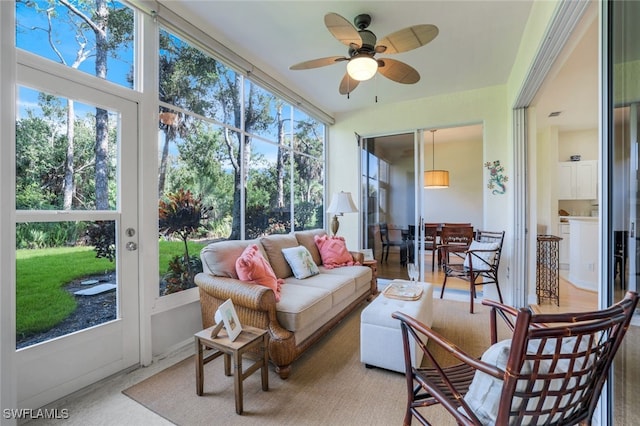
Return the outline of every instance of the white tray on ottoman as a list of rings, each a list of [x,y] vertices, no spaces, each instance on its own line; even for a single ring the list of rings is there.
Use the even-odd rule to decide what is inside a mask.
[[[433,320],[433,289],[431,283],[416,283],[423,287],[422,296],[417,300],[403,300],[386,297],[382,294],[375,298],[361,313],[360,337],[360,346],[361,362],[368,367],[374,366],[403,373],[405,372],[402,338],[399,321],[391,317],[392,312],[400,311],[413,317],[431,327]],[[418,350],[418,345],[414,343],[411,348],[413,366],[419,366],[422,361],[423,352]],[[400,283],[404,280],[394,280],[389,285]]]

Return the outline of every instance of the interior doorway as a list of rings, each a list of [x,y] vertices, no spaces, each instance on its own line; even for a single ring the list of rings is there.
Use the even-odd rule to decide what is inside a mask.
[[[483,226],[483,128],[482,124],[461,126],[440,127],[433,133],[427,129],[388,135],[365,137],[361,139],[361,160],[362,182],[361,204],[363,248],[371,249],[378,262],[378,277],[391,279],[407,278],[406,263],[411,262],[421,264],[421,270],[429,274],[433,271],[437,273],[438,268],[432,268],[432,255],[421,251],[420,238],[420,223],[431,222],[468,222],[479,228]],[[450,187],[442,189],[424,189],[423,173],[434,167],[450,170]],[[389,245],[384,245],[380,230],[381,223],[388,228]],[[423,279],[427,281],[440,282],[439,277],[424,274]],[[415,238],[411,238],[410,227],[413,227]]]

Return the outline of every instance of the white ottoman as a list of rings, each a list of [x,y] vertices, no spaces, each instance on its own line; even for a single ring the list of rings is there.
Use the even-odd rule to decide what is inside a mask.
[[[400,311],[413,317],[431,327],[433,319],[433,289],[430,283],[420,283],[423,287],[423,292],[420,299],[413,301],[406,301],[385,297],[382,293],[369,304],[361,313],[360,344],[361,362],[368,366],[374,366],[403,373],[405,372],[403,345],[400,322],[390,316],[393,312]],[[413,366],[418,366],[422,363],[423,352],[419,349],[418,345],[414,343],[411,348]]]

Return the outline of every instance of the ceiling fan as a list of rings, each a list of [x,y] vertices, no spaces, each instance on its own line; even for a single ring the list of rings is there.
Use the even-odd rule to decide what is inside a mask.
[[[360,82],[372,78],[378,71],[384,76],[396,82],[406,84],[416,84],[420,78],[418,71],[404,62],[387,58],[376,59],[374,55],[383,53],[390,54],[405,52],[422,46],[433,40],[438,34],[439,30],[435,25],[424,24],[408,27],[388,35],[378,42],[375,34],[367,29],[371,22],[371,17],[367,14],[360,14],[354,18],[355,28],[347,19],[336,13],[327,13],[324,18],[325,24],[330,33],[339,41],[349,47],[348,57],[336,56],[314,59],[290,66],[290,70],[304,70],[326,66],[341,62],[347,61],[347,70],[340,84],[339,89],[340,94],[348,94],[356,88]]]

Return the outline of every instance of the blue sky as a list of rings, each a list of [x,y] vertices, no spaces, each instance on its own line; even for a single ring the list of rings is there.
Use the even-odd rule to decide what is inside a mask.
[[[50,44],[47,31],[48,26],[46,10],[49,6],[48,2],[41,0],[37,0],[32,2],[36,7],[30,7],[22,3],[16,3],[16,43],[17,47],[36,54],[58,63],[62,62]],[[64,59],[65,63],[70,66],[76,60],[76,56],[79,46],[75,38],[75,28],[66,22],[67,8],[58,4],[52,11],[57,17],[52,39],[56,48]],[[127,87],[132,87],[127,80],[127,76],[132,67],[134,55],[133,44],[117,51],[118,59],[108,57],[108,64],[107,79]],[[82,62],[77,69],[95,76],[95,61],[93,55]],[[87,46],[93,46],[95,43],[92,31],[87,30],[83,33],[87,39]],[[121,3],[113,2],[116,7],[124,7]]]

